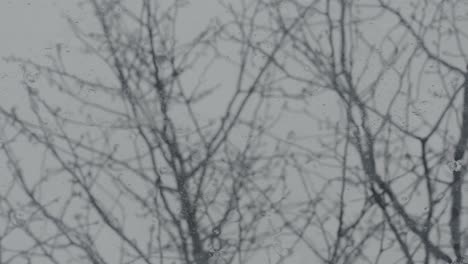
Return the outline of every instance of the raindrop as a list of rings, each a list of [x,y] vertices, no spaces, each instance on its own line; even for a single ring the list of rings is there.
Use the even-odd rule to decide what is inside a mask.
[[[221,233],[221,231],[219,227],[216,227],[212,229],[212,234],[216,236],[219,236]]]
[[[447,165],[448,169],[452,172],[456,171],[457,172],[461,170],[462,165],[460,161],[461,160],[456,160],[458,161],[451,161],[447,163]]]

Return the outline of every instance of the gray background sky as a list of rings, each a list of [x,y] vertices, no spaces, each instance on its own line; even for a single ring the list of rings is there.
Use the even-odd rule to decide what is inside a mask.
[[[13,0],[9,1],[0,0],[0,56],[7,56],[14,55],[40,62],[48,63],[47,55],[55,51],[55,44],[62,43],[65,49],[70,51],[65,56],[67,63],[74,71],[91,76],[95,75],[105,80],[105,73],[101,71],[101,67],[90,58],[81,55],[77,47],[77,42],[62,14],[75,18],[78,23],[90,27],[96,26],[91,21],[94,16],[77,7],[78,1],[66,0],[59,1],[45,0]],[[18,105],[27,105],[28,101],[20,82],[23,76],[21,70],[17,64],[11,64],[0,60],[0,102],[3,106]],[[222,15],[221,10],[213,0],[200,0],[180,15],[180,38],[190,38],[200,31],[210,18],[216,15]],[[300,120],[295,117],[285,117],[281,124],[281,128],[273,132],[282,137],[291,130],[296,131],[297,136],[312,135],[320,132],[318,128],[305,120]],[[227,66],[215,68],[210,76],[210,83],[221,82],[228,92],[235,78]],[[325,95],[316,98],[316,111],[324,114],[336,117],[338,113],[334,97]],[[40,153],[27,154],[29,150],[25,149],[21,157],[28,166],[26,169],[29,175],[38,170],[40,163]],[[223,106],[222,96],[219,96],[206,105],[206,109],[199,109],[206,115],[212,114],[216,115],[216,110]],[[299,250],[287,263],[311,263],[311,254],[305,250]],[[424,105],[424,113],[439,113],[442,108],[442,104],[428,95],[426,100],[433,100]],[[60,100],[53,91],[47,89],[47,82],[40,80],[36,85],[41,88],[41,93],[46,93],[50,100]],[[382,32],[378,25],[371,25],[369,31]],[[302,183],[291,181],[290,188],[293,190]],[[322,168],[321,173],[334,173],[334,171]],[[419,210],[423,209],[414,202],[414,209]],[[257,263],[266,263],[264,258]],[[16,243],[22,243],[19,239]],[[383,101],[386,97],[382,95]]]

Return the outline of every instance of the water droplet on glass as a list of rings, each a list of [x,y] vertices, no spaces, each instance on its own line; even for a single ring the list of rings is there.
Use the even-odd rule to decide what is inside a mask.
[[[452,172],[456,171],[457,172],[461,170],[462,165],[460,161],[461,160],[456,160],[458,161],[451,161],[447,163],[447,165],[448,169]]]
[[[221,232],[220,228],[219,227],[215,227],[214,229],[213,227],[212,233],[213,235],[218,236]]]

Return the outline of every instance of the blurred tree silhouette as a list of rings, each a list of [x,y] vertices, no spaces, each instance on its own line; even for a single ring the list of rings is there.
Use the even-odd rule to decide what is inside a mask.
[[[468,95],[465,48],[468,34],[465,30],[468,5],[463,1],[306,0],[263,0],[219,1],[225,13],[190,40],[177,30],[181,10],[197,4],[184,1],[126,1],[88,0],[86,5],[94,12],[101,31],[86,32],[70,19],[70,25],[88,56],[99,59],[107,67],[98,80],[83,77],[70,71],[64,59],[66,47],[58,46],[50,66],[15,57],[8,60],[23,65],[24,83],[34,118],[29,120],[21,108],[9,110],[0,107],[5,123],[2,148],[11,173],[1,191],[0,218],[5,222],[0,235],[0,263],[32,262],[61,263],[257,263],[259,255],[266,253],[269,263],[289,263],[307,260],[316,263],[463,263],[468,245],[463,189],[466,166],[465,152],[468,138]],[[16,155],[24,145],[44,151],[40,172],[27,172],[27,166]],[[65,98],[55,102],[44,94],[39,74]],[[226,65],[230,66],[232,79],[210,86],[206,80],[221,78],[215,72]],[[21,237],[23,244],[11,246],[10,237]]]
[[[3,143],[2,148],[12,173],[11,178],[2,180],[16,191],[2,193],[2,220],[8,220],[2,228],[1,263],[37,262],[46,263],[200,263],[246,263],[253,253],[263,247],[262,240],[272,232],[260,229],[258,221],[269,200],[258,196],[260,192],[267,197],[286,183],[275,172],[283,165],[274,162],[282,157],[280,151],[271,156],[265,146],[264,133],[255,129],[270,122],[259,109],[264,100],[253,95],[272,63],[272,59],[265,60],[258,69],[245,67],[251,48],[243,45],[234,48],[240,49],[237,83],[222,85],[231,86],[229,98],[221,98],[226,104],[212,106],[217,113],[204,117],[199,111],[207,111],[206,103],[217,102],[218,86],[208,87],[202,80],[214,63],[225,59],[219,54],[224,30],[222,24],[211,24],[189,41],[181,41],[176,28],[180,8],[188,4],[177,0],[169,4],[156,1],[121,1],[91,0],[81,4],[93,11],[100,27],[100,32],[88,32],[69,19],[70,25],[88,55],[100,59],[106,66],[99,79],[78,75],[68,69],[64,53],[68,47],[58,43],[52,65],[43,65],[23,58],[9,57],[9,61],[22,64],[24,83],[34,118],[1,108],[2,116],[9,121],[3,138],[8,138],[10,133],[18,133],[14,138]],[[23,168],[28,165],[15,156],[22,139],[28,146],[43,149],[43,161],[39,175],[30,175]],[[51,99],[39,81],[40,74],[64,97],[58,103]],[[5,238],[17,237],[17,229],[25,232],[24,243],[15,246]],[[265,186],[258,186],[258,181],[272,182]],[[252,105],[257,109],[246,111]]]
[[[464,239],[466,231],[466,210],[463,204],[463,186],[466,163],[464,156],[468,135],[468,91],[465,68],[468,62],[465,50],[467,42],[466,25],[467,5],[462,1],[372,1],[325,0],[321,1],[261,1],[272,25],[261,29],[274,42],[287,31],[286,43],[276,56],[277,79],[286,80],[285,85],[273,87],[265,97],[281,96],[296,107],[287,111],[297,116],[306,117],[326,131],[314,137],[316,144],[306,149],[306,143],[291,146],[297,154],[321,156],[315,175],[306,172],[311,167],[304,163],[299,164],[298,172],[310,181],[310,185],[319,185],[318,175],[323,174],[325,190],[319,193],[323,201],[317,205],[315,217],[305,227],[303,218],[290,226],[299,228],[305,245],[324,263],[449,263],[463,260],[468,244]],[[305,17],[292,31],[285,28],[311,2],[315,3],[312,14]],[[338,113],[317,114],[317,106],[326,101],[329,109],[339,109]],[[248,40],[247,43],[261,53],[266,52],[262,46]],[[317,244],[317,229],[324,242]],[[310,142],[313,133],[303,132]]]

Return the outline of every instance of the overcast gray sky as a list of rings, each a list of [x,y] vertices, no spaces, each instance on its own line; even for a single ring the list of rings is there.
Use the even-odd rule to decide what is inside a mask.
[[[66,52],[64,57],[72,71],[90,76],[90,78],[98,77],[105,80],[108,73],[102,71],[103,66],[98,64],[93,58],[84,56],[78,49],[78,43],[65,19],[64,15],[72,17],[79,25],[91,28],[97,24],[92,23],[94,16],[78,6],[79,1],[69,0],[13,0],[9,1],[0,0],[0,56],[5,57],[13,55],[44,63],[49,63],[47,55],[53,53],[57,44],[61,44]],[[215,0],[199,0],[181,14],[179,22],[180,26],[178,39],[192,39],[214,16],[223,16],[225,11],[217,5]],[[20,82],[24,77],[22,69],[17,65],[0,59],[0,102],[1,106],[27,105],[28,101]],[[303,118],[285,115],[276,130],[270,132],[279,136],[285,136],[288,132],[293,131],[300,137],[314,135],[320,133],[320,128]],[[326,95],[318,96],[313,103],[313,111],[336,119],[340,111],[336,107],[336,96]],[[228,93],[232,87],[236,77],[226,64],[213,69],[208,82],[213,84],[220,83],[225,88],[224,92]],[[427,101],[421,105],[423,112],[427,113],[429,120],[434,120],[437,116],[429,113],[439,113],[443,108],[445,101],[430,96],[423,91],[422,99]],[[227,103],[222,91],[219,96],[213,98],[199,110],[202,116],[217,116],[217,109],[220,109]],[[40,168],[40,153],[31,153],[25,144],[21,157],[28,166],[25,170],[31,175]],[[312,253],[299,247],[288,263],[311,263]],[[36,85],[41,88],[40,92],[46,94],[50,100],[60,102],[61,98],[53,90],[48,89],[46,80],[39,80]],[[295,188],[300,189],[302,183],[297,179],[291,178],[290,185],[293,195],[302,195],[294,192]],[[375,37],[380,38],[379,33],[383,31],[381,25],[370,25],[368,31],[375,32]],[[408,209],[416,213],[420,212],[423,208],[416,203],[409,204]],[[337,173],[337,169],[320,168],[321,174]],[[396,108],[395,116],[403,118],[405,114],[404,110]],[[379,98],[384,105],[387,99],[384,89]],[[392,83],[397,79],[387,78],[389,90],[393,88]],[[315,143],[309,142],[299,142],[309,147],[313,147]],[[267,263],[265,258],[259,258],[258,263]],[[145,230],[134,230],[144,234]],[[21,239],[17,239],[16,243],[21,244]],[[324,241],[314,241],[319,244]],[[387,263],[393,263],[392,259]],[[450,175],[446,170],[445,174]]]

